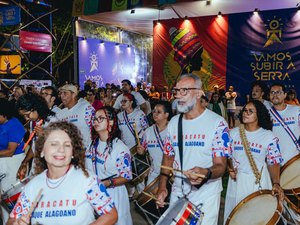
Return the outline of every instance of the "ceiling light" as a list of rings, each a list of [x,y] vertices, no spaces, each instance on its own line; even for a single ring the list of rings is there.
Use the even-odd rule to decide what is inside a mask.
[[[258,8],[255,8],[254,12],[252,13],[257,14],[258,14],[259,10]]]
[[[222,14],[220,10],[218,13],[218,17],[222,17]]]

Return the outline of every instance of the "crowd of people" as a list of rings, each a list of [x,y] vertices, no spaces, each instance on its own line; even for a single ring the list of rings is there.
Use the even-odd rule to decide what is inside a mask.
[[[244,198],[261,189],[270,189],[280,202],[284,202],[284,193],[280,183],[280,168],[299,154],[300,146],[298,142],[300,131],[300,109],[295,90],[287,91],[282,83],[273,83],[269,89],[261,81],[254,82],[247,102],[238,114],[239,120],[236,127],[236,93],[233,86],[229,86],[228,91],[222,91],[217,84],[211,93],[205,96],[200,78],[192,74],[183,74],[170,92],[167,86],[160,94],[153,85],[149,89],[140,82],[135,89],[129,80],[123,80],[120,88],[112,83],[100,88],[90,81],[86,82],[83,90],[72,84],[65,84],[57,89],[51,86],[36,90],[32,87],[26,91],[23,86],[15,86],[10,95],[0,90],[0,167],[1,187],[2,198],[10,198],[6,194],[19,180],[27,182],[11,209],[2,204],[1,211],[3,224],[16,225],[39,224],[107,224],[129,225],[134,224],[130,211],[130,201],[140,195],[150,183],[157,180],[157,192],[151,197],[158,207],[172,207],[181,199],[189,202],[205,214],[201,218],[195,214],[193,220],[197,222],[201,220],[203,225],[217,225],[218,221],[222,187],[222,177],[227,173],[229,178],[225,201],[224,223],[233,210]],[[146,163],[147,174],[142,176],[135,167]],[[172,182],[172,189],[167,187]]]

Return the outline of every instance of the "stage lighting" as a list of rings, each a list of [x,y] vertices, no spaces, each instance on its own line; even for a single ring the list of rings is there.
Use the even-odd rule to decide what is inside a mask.
[[[218,17],[222,17],[222,14],[220,10],[218,13]]]
[[[135,9],[131,9],[130,14],[134,14],[135,13]]]

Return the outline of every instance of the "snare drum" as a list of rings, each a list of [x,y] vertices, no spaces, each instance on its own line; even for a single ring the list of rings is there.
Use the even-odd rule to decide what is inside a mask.
[[[7,208],[10,213],[13,209],[17,201],[19,196],[27,183],[32,179],[32,177],[28,177],[26,178],[25,178],[21,181],[17,182],[16,184],[12,185],[12,188],[11,188],[4,193],[1,197],[2,201]]]
[[[199,209],[192,203],[185,198],[180,198],[182,199],[179,199],[170,207],[168,209],[161,217],[159,220],[156,225],[191,225],[189,224],[197,225],[201,225],[202,219],[203,219],[204,213]]]
[[[282,221],[280,216],[281,216],[283,210],[282,206],[278,203],[278,199],[272,195],[272,190],[262,190],[253,193],[248,196],[239,203],[233,210],[228,217],[225,225],[239,225],[247,223],[247,225],[269,225],[280,224]]]
[[[147,153],[143,155],[139,155],[137,152],[136,147],[138,146],[134,146],[134,147],[130,149],[132,157],[132,161],[131,165],[132,169],[132,173],[133,177],[131,181],[130,180],[130,184],[135,185],[144,181],[150,170],[150,160],[148,152],[145,152]]]
[[[298,213],[300,213],[300,172],[299,174],[300,168],[300,153],[289,160],[281,169],[280,182],[281,186],[283,189],[286,197],[285,199],[293,210],[294,210]]]
[[[157,177],[147,186],[142,193],[138,195],[137,200],[136,198],[136,203],[143,212],[145,214],[146,218],[151,220],[151,222],[155,224],[158,220],[161,215],[166,211],[168,207],[166,206],[162,208],[157,209],[156,204],[156,202],[149,195],[153,195],[154,196],[155,196],[158,190],[159,184],[159,177]],[[169,182],[167,182],[167,188],[169,193],[171,192],[171,188],[172,184],[169,180]],[[148,195],[144,193],[143,192],[150,194]],[[169,198],[167,196],[167,202]],[[170,195],[171,194],[167,195],[170,196]]]

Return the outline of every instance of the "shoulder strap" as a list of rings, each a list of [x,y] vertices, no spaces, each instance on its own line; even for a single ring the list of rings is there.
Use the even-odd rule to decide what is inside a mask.
[[[296,137],[292,131],[291,131],[289,127],[284,121],[280,115],[274,107],[273,105],[270,110],[270,111],[277,121],[278,121],[288,134],[289,135],[296,146],[298,150],[299,152],[300,150],[300,146],[298,141]]]

